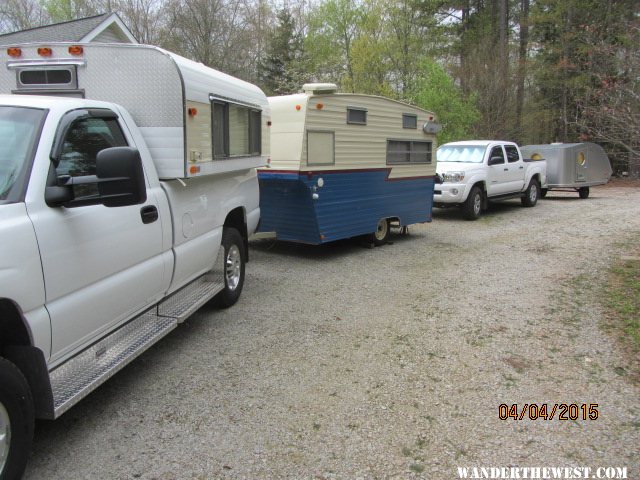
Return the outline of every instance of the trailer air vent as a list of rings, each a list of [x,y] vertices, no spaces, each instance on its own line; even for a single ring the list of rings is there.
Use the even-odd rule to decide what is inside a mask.
[[[309,94],[329,94],[336,93],[338,88],[336,84],[330,83],[308,83],[304,84],[302,88],[304,93]]]
[[[26,88],[30,89],[39,88],[49,88],[54,87],[58,88],[73,89],[77,88],[77,80],[75,66],[66,66],[62,67],[30,68],[21,69],[17,71],[18,81],[18,88]]]

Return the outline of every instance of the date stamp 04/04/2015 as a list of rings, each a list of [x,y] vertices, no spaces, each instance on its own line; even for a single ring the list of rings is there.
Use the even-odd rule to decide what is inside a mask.
[[[512,419],[513,420],[552,420],[556,419],[561,421],[578,420],[597,420],[599,416],[598,404],[555,403],[551,404],[544,403],[540,404],[533,403],[517,404],[508,405],[503,403],[499,405],[498,409],[499,419],[504,420]]]

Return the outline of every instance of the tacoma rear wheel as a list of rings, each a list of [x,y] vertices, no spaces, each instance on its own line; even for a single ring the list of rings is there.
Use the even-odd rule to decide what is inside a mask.
[[[524,195],[521,199],[522,205],[526,207],[534,207],[537,203],[538,199],[540,196],[540,185],[536,179],[532,179],[530,182],[528,187]]]
[[[24,471],[31,446],[34,429],[34,409],[32,395],[26,380],[18,368],[5,359],[0,357],[0,480],[7,480],[19,479]]]

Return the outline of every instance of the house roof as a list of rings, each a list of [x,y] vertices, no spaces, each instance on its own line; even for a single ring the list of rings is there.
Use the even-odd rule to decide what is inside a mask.
[[[116,13],[106,13],[100,15],[24,30],[6,34],[0,35],[0,45],[42,42],[75,42],[90,41],[102,32],[110,28],[116,27],[115,34],[125,42],[137,43],[134,37]]]

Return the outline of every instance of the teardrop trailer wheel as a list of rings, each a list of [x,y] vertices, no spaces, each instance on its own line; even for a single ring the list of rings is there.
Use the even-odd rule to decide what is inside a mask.
[[[19,479],[24,471],[31,446],[34,429],[34,410],[31,392],[27,383],[20,370],[7,360],[0,357],[0,480],[8,480]]]
[[[589,187],[582,187],[578,189],[579,197],[579,198],[584,199],[588,198],[590,192]]]
[[[225,228],[223,232],[222,241],[222,248],[224,248],[224,288],[215,298],[216,304],[221,307],[227,308],[235,304],[238,300],[242,291],[244,282],[245,272],[244,242],[242,237],[236,229],[232,228]]]
[[[369,235],[370,240],[374,245],[379,246],[383,245],[387,243],[390,235],[390,227],[388,219],[380,219],[377,224],[376,231]]]

